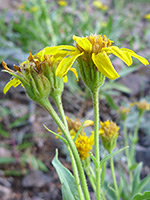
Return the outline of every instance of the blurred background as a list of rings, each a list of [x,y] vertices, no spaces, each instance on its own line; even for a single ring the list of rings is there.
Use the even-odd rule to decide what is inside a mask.
[[[114,41],[116,46],[132,49],[137,53],[150,61],[150,0],[108,0],[98,1],[86,0],[82,1],[72,0],[63,1],[45,0],[0,0],[0,63],[4,60],[10,68],[13,68],[13,64],[19,65],[22,61],[27,60],[29,49],[33,55],[46,46],[65,44],[73,45],[72,35],[84,36],[92,34],[102,34]],[[67,168],[71,169],[70,161],[67,152],[61,142],[43,128],[44,123],[52,130],[57,131],[57,127],[47,112],[43,110],[40,106],[31,101],[26,95],[22,87],[12,88],[5,96],[3,93],[3,88],[10,78],[9,74],[0,72],[0,200],[61,200],[61,185],[54,168],[52,167],[51,162],[55,154],[55,148],[59,149],[60,160]],[[101,120],[114,120],[121,128],[121,123],[117,110],[119,106],[127,106],[134,101],[146,100],[150,103],[150,71],[149,66],[145,67],[135,59],[131,67],[126,67],[119,58],[112,57],[115,68],[120,73],[120,78],[114,81],[106,80],[105,84],[100,91],[100,102]],[[65,90],[63,94],[63,102],[66,115],[74,119],[79,117],[82,121],[85,119],[94,119],[91,97],[81,80],[77,81],[73,74],[69,72],[68,81],[65,85]],[[136,158],[138,162],[142,161],[143,165],[141,177],[143,177],[150,173],[150,133],[150,124],[146,122],[150,119],[150,114],[146,113],[143,118],[140,127],[138,144],[136,146]],[[127,121],[127,125],[129,132],[134,129],[137,116],[137,111],[133,110],[133,114],[129,114]],[[120,133],[118,147],[123,147],[122,127]],[[120,162],[120,166],[124,164],[124,157],[121,153],[117,158]],[[105,151],[102,148],[101,155]],[[108,165],[108,174],[110,174]],[[93,193],[91,189],[91,197]],[[1,71],[3,66],[0,66]],[[88,129],[87,132],[92,131]]]

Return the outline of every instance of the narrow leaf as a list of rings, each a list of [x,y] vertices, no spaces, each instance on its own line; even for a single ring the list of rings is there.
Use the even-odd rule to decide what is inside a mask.
[[[83,127],[86,120],[84,120],[84,121],[80,127],[73,140],[75,141],[73,142],[75,142],[77,138]]]
[[[115,155],[119,153],[129,147],[127,146],[123,148],[110,154],[109,154],[101,160],[100,164],[100,168],[102,168],[102,167],[107,160],[108,160]]]
[[[49,132],[53,134],[59,138],[67,145],[68,144],[66,139],[58,134],[47,128],[47,126],[43,124],[43,125]]]

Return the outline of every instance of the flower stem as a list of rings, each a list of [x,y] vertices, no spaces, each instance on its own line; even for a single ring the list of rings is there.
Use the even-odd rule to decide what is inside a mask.
[[[134,132],[133,136],[133,140],[131,144],[130,157],[130,158],[132,161],[133,164],[135,161],[135,146],[138,141],[138,132],[141,120],[142,115],[139,115],[138,119]]]
[[[120,200],[120,196],[118,187],[117,183],[114,169],[114,164],[113,159],[111,156],[110,161],[111,169],[113,180],[116,193],[116,200]]]
[[[92,91],[93,102],[94,108],[94,141],[95,153],[95,157],[97,161],[97,165],[95,165],[96,181],[96,199],[99,200],[101,199],[101,191],[100,174],[100,161],[99,144],[99,98],[98,93],[99,95],[99,91],[98,89],[94,89],[96,90]]]
[[[70,148],[72,152],[76,163],[80,178],[82,186],[83,191],[85,198],[85,200],[90,200],[90,197],[87,185],[85,176],[82,164],[78,152],[70,134],[66,129],[63,123],[60,119],[55,111],[51,105],[48,99],[46,99],[39,103],[48,111],[48,112],[52,117],[64,135],[68,142]]]
[[[69,146],[68,145],[68,150],[69,152],[72,165],[72,167],[76,183],[77,187],[80,200],[84,200],[83,192],[80,184],[80,180],[78,171],[76,163],[73,155],[71,150]],[[61,96],[59,95],[60,96],[56,96],[55,100],[54,98],[56,104],[62,120],[67,130],[69,131],[68,126],[68,125],[65,115],[64,110],[62,104]]]
[[[72,167],[75,179],[78,192],[79,196],[79,198],[80,200],[84,200],[83,192],[80,184],[80,180],[77,167],[74,157],[70,148],[69,146],[68,149],[70,156]]]
[[[125,151],[127,161],[127,165],[129,170],[129,174],[131,186],[132,186],[133,180],[133,175],[131,170],[130,169],[131,165],[132,165],[130,157],[129,150],[130,149],[126,148]],[[125,119],[123,122],[124,139],[125,145],[126,146],[130,145],[129,144],[128,141],[127,128],[125,123]]]
[[[54,100],[57,106],[58,110],[60,114],[60,116],[67,130],[68,130],[68,125],[65,115],[64,110],[62,104],[61,96],[59,95],[60,96],[56,96]]]

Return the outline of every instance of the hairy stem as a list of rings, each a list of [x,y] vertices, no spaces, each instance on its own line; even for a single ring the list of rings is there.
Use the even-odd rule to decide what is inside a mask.
[[[82,186],[83,191],[85,198],[85,200],[90,200],[90,197],[85,176],[81,160],[75,145],[70,134],[66,129],[63,123],[60,119],[55,111],[51,105],[48,99],[43,100],[45,101],[40,102],[40,103],[48,112],[52,117],[64,135],[66,139],[68,142],[70,148],[72,152],[76,163],[80,178]]]
[[[101,191],[100,174],[100,161],[99,144],[99,98],[98,93],[99,95],[99,90],[97,89],[92,92],[93,101],[94,109],[94,141],[95,153],[95,157],[97,161],[97,164],[95,166],[96,182],[96,196],[97,200],[101,200],[102,199],[101,196]]]

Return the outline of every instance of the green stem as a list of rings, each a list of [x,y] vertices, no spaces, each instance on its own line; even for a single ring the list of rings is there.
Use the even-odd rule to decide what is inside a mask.
[[[68,152],[69,150],[72,166],[72,167],[75,179],[77,187],[80,200],[84,200],[83,192],[80,184],[80,180],[78,171],[76,163],[74,157],[70,148],[68,146]],[[65,115],[64,110],[62,104],[61,96],[59,95],[60,96],[56,96],[56,98],[54,100],[56,104],[62,120],[67,130],[69,131],[68,126],[68,125]]]
[[[46,99],[40,102],[40,103],[48,112],[52,117],[64,135],[67,140],[74,157],[78,170],[82,186],[83,191],[85,198],[85,200],[90,200],[90,197],[87,185],[85,176],[81,161],[78,152],[70,134],[66,129],[63,123],[60,119],[55,111],[51,105],[48,99]]]
[[[139,115],[138,119],[134,132],[133,136],[133,140],[131,144],[130,156],[130,160],[132,161],[133,164],[135,161],[135,145],[137,144],[138,140],[138,133],[141,119],[142,115]]]
[[[101,191],[100,174],[100,161],[99,144],[99,98],[98,93],[99,95],[99,90],[97,89],[93,91],[92,92],[93,101],[94,107],[94,141],[95,153],[95,157],[97,161],[97,165],[95,165],[96,182],[96,199],[99,200],[101,199]]]
[[[75,179],[78,192],[79,196],[79,198],[80,200],[84,200],[83,192],[81,187],[80,182],[78,171],[76,163],[74,157],[70,148],[69,146],[68,149],[69,152],[72,165],[72,167],[74,174]]]
[[[132,186],[133,180],[133,175],[131,170],[130,169],[131,165],[132,165],[130,157],[129,150],[127,147],[125,150],[125,152],[127,160],[127,165],[129,170],[129,174],[131,186]],[[125,119],[123,122],[123,126],[124,136],[125,146],[129,146],[128,138],[127,129],[125,122]],[[132,191],[132,188],[131,189]]]
[[[54,100],[57,106],[58,110],[60,114],[60,116],[66,128],[68,129],[68,125],[64,111],[62,104],[61,96],[59,95],[60,96],[56,96]]]
[[[85,170],[87,175],[92,187],[94,192],[96,192],[95,178],[93,170],[91,167],[92,166],[87,166],[89,167],[84,167]]]
[[[117,183],[114,169],[114,164],[113,159],[111,156],[110,161],[111,169],[113,180],[116,193],[115,192],[116,196],[116,199],[119,200],[120,200],[120,196],[118,187]]]

